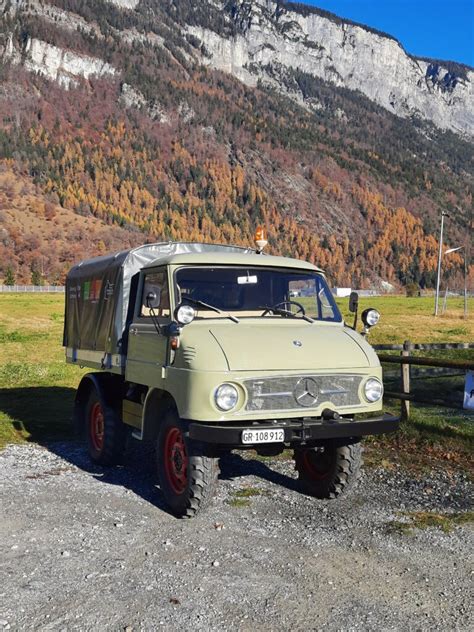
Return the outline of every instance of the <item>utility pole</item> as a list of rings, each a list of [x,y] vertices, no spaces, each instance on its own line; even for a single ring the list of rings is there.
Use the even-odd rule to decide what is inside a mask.
[[[467,251],[465,246],[464,248],[464,319],[467,319],[467,311],[468,313],[467,306]]]
[[[465,270],[465,297],[464,301],[465,307],[465,318],[467,318],[468,296],[468,284],[469,280],[468,276],[470,271],[471,261],[472,243],[473,243],[472,239],[474,226],[473,219],[473,209],[471,205],[468,229],[466,237],[465,248],[465,258],[464,262]]]
[[[435,303],[435,310],[434,315],[438,317],[439,300],[439,296],[441,273],[442,254],[443,242],[444,218],[450,215],[442,210],[441,217],[441,225],[440,232],[439,251],[438,257],[437,278],[436,290]]]

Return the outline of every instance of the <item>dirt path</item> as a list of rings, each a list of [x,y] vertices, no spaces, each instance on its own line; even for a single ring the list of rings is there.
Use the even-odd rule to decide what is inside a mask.
[[[10,446],[0,454],[0,629],[23,630],[267,630],[468,630],[472,624],[474,536],[471,525],[456,526],[450,534],[434,528],[404,534],[392,530],[391,523],[404,511],[460,512],[472,508],[472,486],[462,474],[435,473],[418,481],[398,471],[366,470],[357,488],[346,499],[335,502],[317,501],[297,493],[291,461],[246,460],[237,455],[224,460],[218,494],[210,510],[193,521],[179,521],[166,513],[148,471],[132,453],[126,467],[107,471],[90,465],[80,445],[58,442],[47,449],[34,446]],[[236,493],[247,488],[248,498]]]

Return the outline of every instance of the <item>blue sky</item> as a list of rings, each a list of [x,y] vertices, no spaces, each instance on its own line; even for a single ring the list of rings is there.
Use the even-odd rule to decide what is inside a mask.
[[[367,25],[390,34],[397,38],[408,52],[414,55],[461,62],[474,66],[474,0],[298,0],[304,3],[328,10],[338,15]]]

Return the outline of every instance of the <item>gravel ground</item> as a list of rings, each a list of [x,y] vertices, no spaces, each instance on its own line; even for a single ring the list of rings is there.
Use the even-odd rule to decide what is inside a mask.
[[[253,630],[473,630],[473,533],[471,525],[458,526],[449,535],[434,527],[404,535],[390,530],[390,522],[401,519],[398,512],[420,510],[451,512],[472,509],[472,487],[465,475],[436,471],[420,480],[398,470],[365,470],[358,486],[341,501],[318,501],[298,493],[292,461],[264,460],[234,455],[223,460],[218,493],[210,510],[192,521],[177,520],[167,513],[143,461],[132,452],[125,467],[108,470],[90,465],[82,447],[72,443],[54,443],[45,448],[34,446],[11,446],[0,453],[0,630]],[[248,506],[234,506],[237,491],[245,488],[260,492],[248,499]]]

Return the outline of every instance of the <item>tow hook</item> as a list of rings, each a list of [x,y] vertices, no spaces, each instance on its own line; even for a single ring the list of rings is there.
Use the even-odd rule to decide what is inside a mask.
[[[302,418],[301,421],[301,445],[305,445],[308,439],[312,438],[311,437],[311,432],[310,428],[306,425],[306,422],[311,420],[311,418]]]
[[[335,411],[328,408],[322,411],[322,419],[325,421],[338,421],[341,417],[339,413]]]

